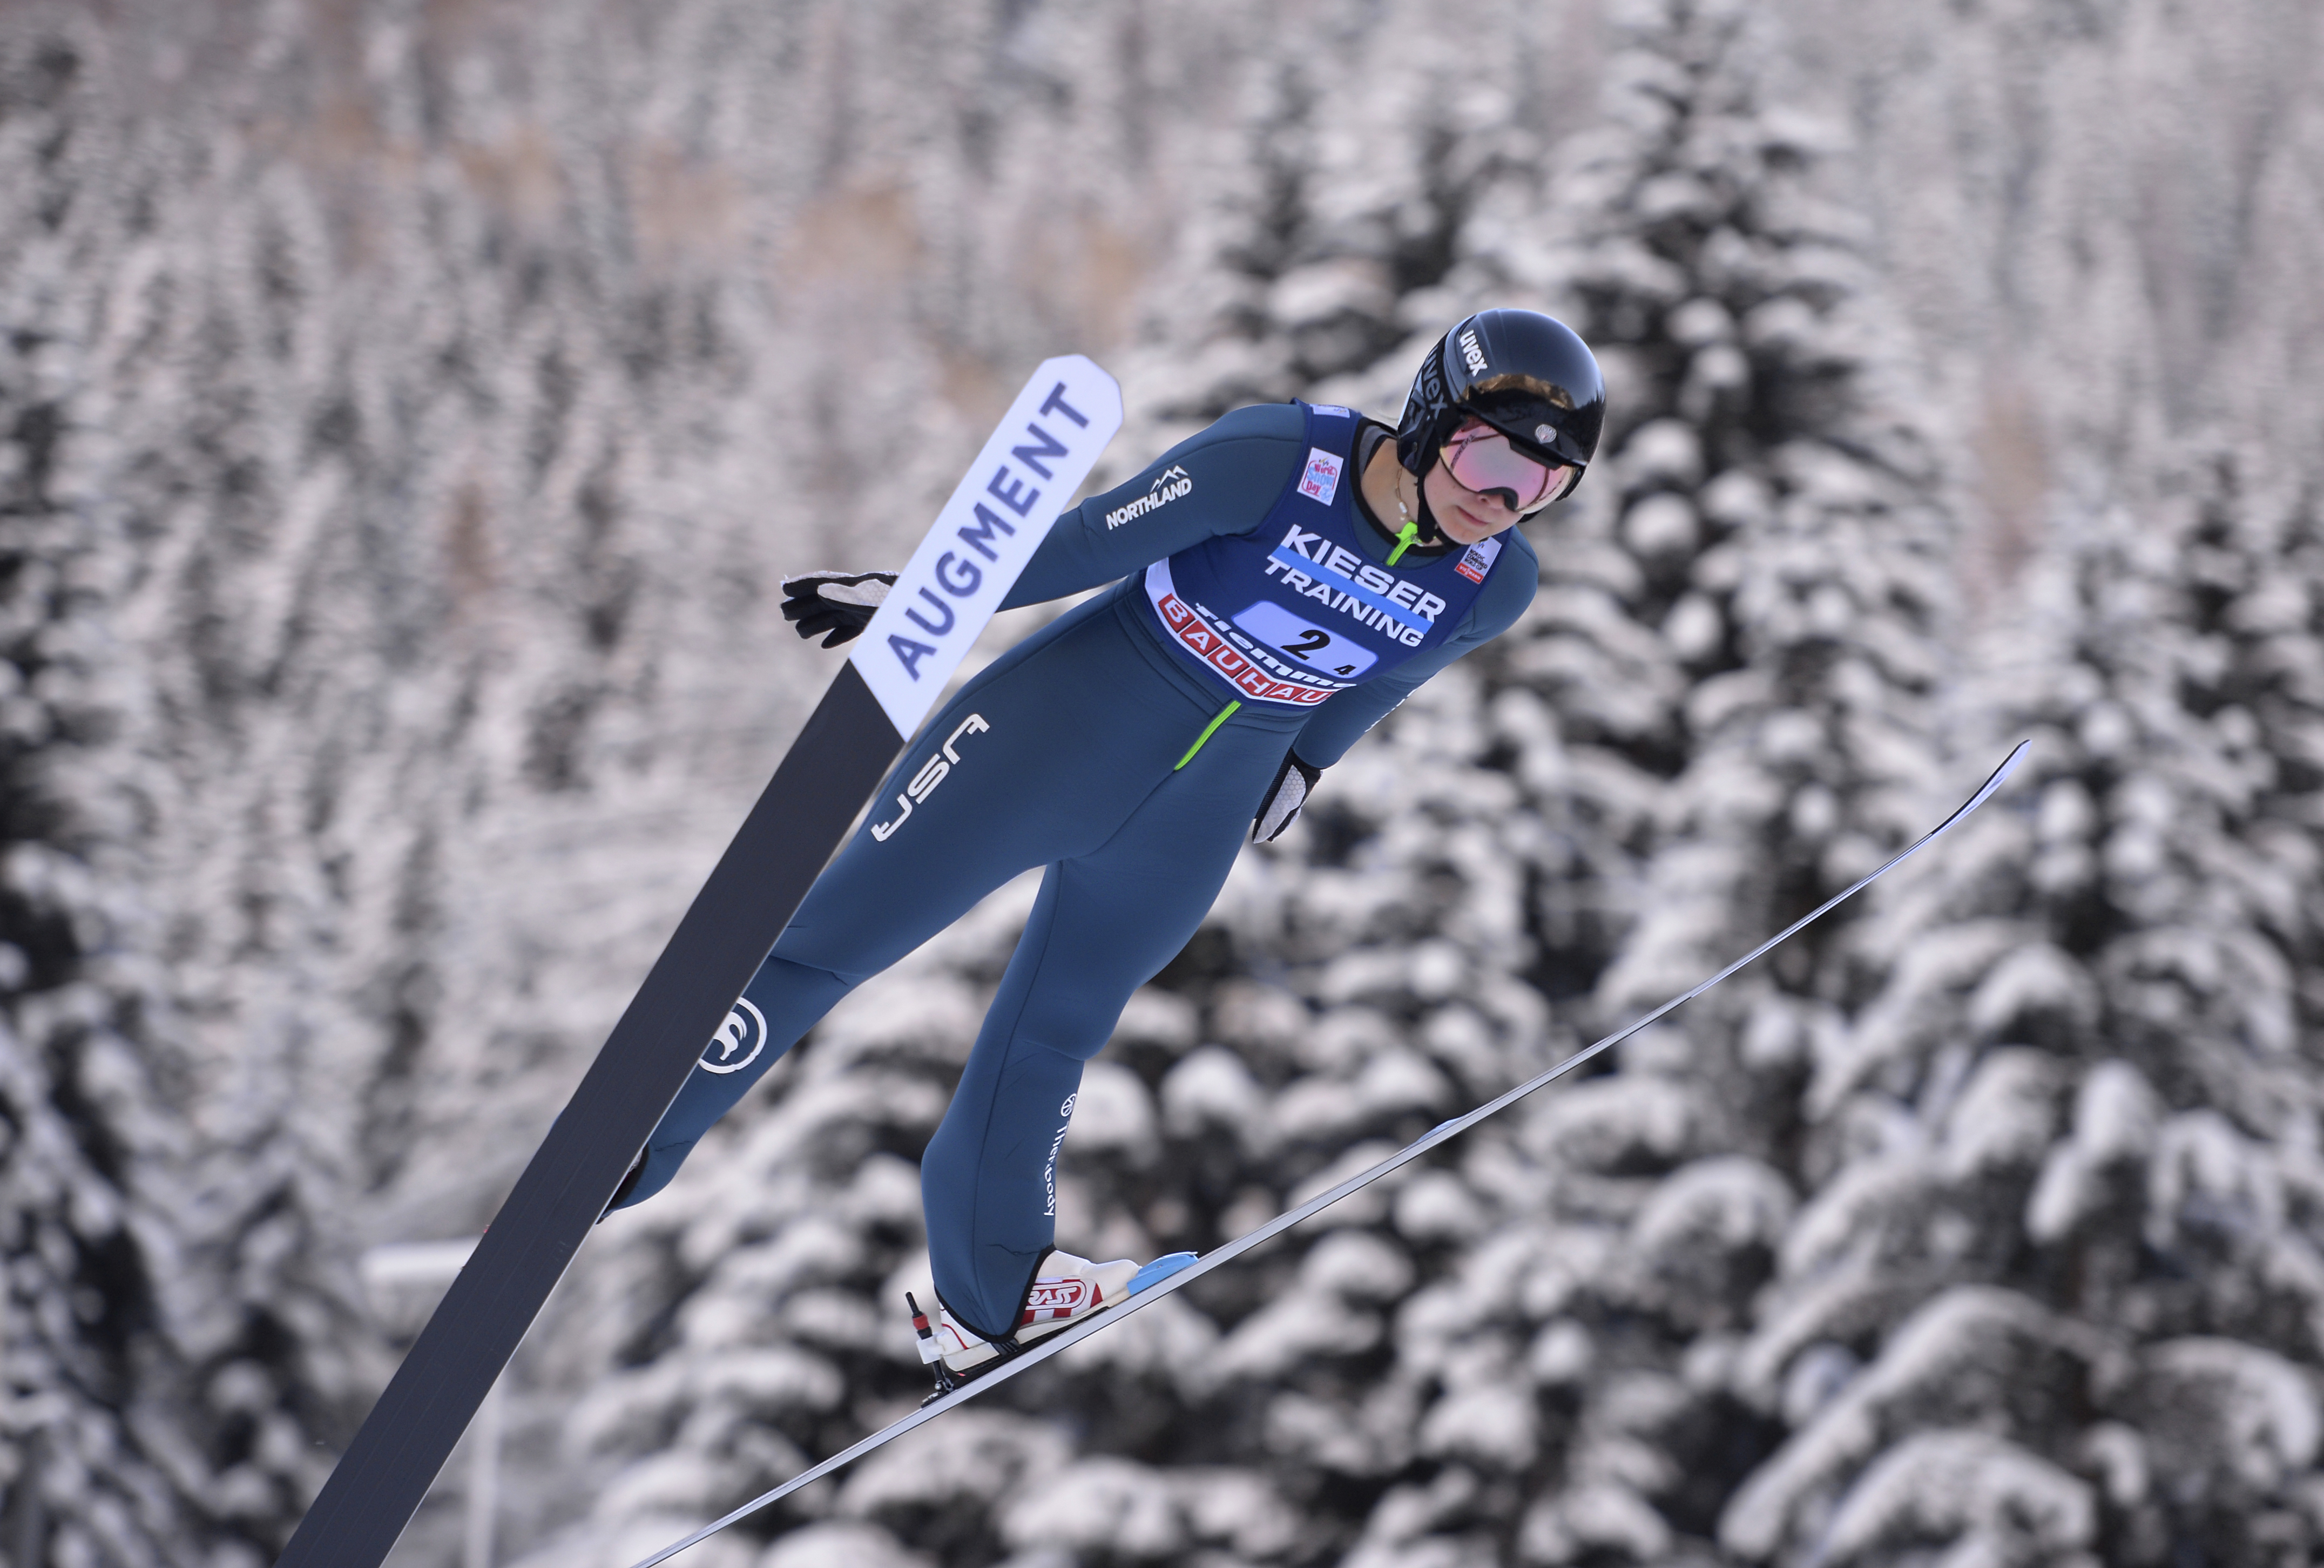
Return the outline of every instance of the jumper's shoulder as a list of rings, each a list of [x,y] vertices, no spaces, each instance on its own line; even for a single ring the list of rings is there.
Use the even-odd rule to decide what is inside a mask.
[[[1294,401],[1248,405],[1229,411],[1212,423],[1197,438],[1209,438],[1233,439],[1268,439],[1297,444],[1304,439],[1305,422],[1304,409]]]
[[[1254,475],[1278,468],[1286,474],[1304,451],[1305,418],[1298,404],[1254,404],[1229,411],[1204,429],[1176,443],[1154,461],[1156,469],[1193,460],[1212,467],[1222,463]]]
[[[1167,518],[1162,554],[1193,541],[1194,537],[1240,532],[1258,523],[1305,461],[1304,417],[1296,404],[1259,405],[1235,410],[1167,449],[1124,483],[1084,503],[1085,517],[1109,533],[1151,517],[1158,525]],[[1176,537],[1196,518],[1195,535]]]

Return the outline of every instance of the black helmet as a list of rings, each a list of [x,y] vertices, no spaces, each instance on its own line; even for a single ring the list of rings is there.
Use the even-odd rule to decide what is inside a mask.
[[[1597,362],[1583,340],[1560,321],[1539,312],[1505,308],[1474,314],[1454,326],[1426,356],[1411,388],[1397,432],[1398,458],[1416,477],[1425,475],[1463,417],[1473,415],[1508,436],[1517,449],[1547,464],[1587,467],[1600,436],[1606,405],[1603,383]],[[1571,494],[1578,474],[1559,493]]]

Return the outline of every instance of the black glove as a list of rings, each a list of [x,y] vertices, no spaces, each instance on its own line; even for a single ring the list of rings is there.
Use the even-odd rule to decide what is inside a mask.
[[[781,607],[785,618],[796,623],[799,635],[807,640],[828,632],[822,645],[828,649],[859,636],[896,580],[898,574],[820,572],[782,579],[785,598]]]
[[[1285,761],[1265,797],[1253,824],[1252,837],[1255,842],[1272,842],[1289,827],[1323,771],[1306,763],[1287,751]]]

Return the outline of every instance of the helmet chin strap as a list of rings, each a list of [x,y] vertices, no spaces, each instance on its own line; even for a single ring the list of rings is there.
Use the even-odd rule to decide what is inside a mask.
[[[1442,536],[1420,481],[1399,464],[1396,493],[1398,513],[1402,525],[1396,535],[1397,544],[1387,563],[1393,567],[1413,544],[1434,545]],[[1420,515],[1416,521],[1404,497],[1404,480],[1412,476]]]
[[[1439,527],[1425,495],[1425,487],[1416,483],[1420,505],[1419,510],[1420,543],[1424,546],[1430,546],[1447,539]]]

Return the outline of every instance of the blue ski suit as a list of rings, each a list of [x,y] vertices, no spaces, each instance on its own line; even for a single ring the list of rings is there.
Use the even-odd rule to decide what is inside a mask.
[[[1387,432],[1345,410],[1294,403],[1241,408],[1171,449],[1134,478],[1062,515],[1003,606],[1037,604],[1120,579],[1008,651],[944,706],[908,746],[861,826],[814,887],[652,1136],[625,1206],[660,1189],[701,1136],[833,1005],[1028,868],[1046,867],[1036,905],[921,1168],[935,1288],[956,1320],[990,1339],[1009,1335],[1055,1231],[1056,1164],[1084,1064],[1108,1039],[1130,995],[1178,954],[1209,909],[1286,753],[1325,767],[1424,680],[1510,625],[1532,599],[1539,574],[1533,549],[1512,529],[1483,546],[1410,551],[1390,570],[1393,538],[1360,501],[1358,466]]]

